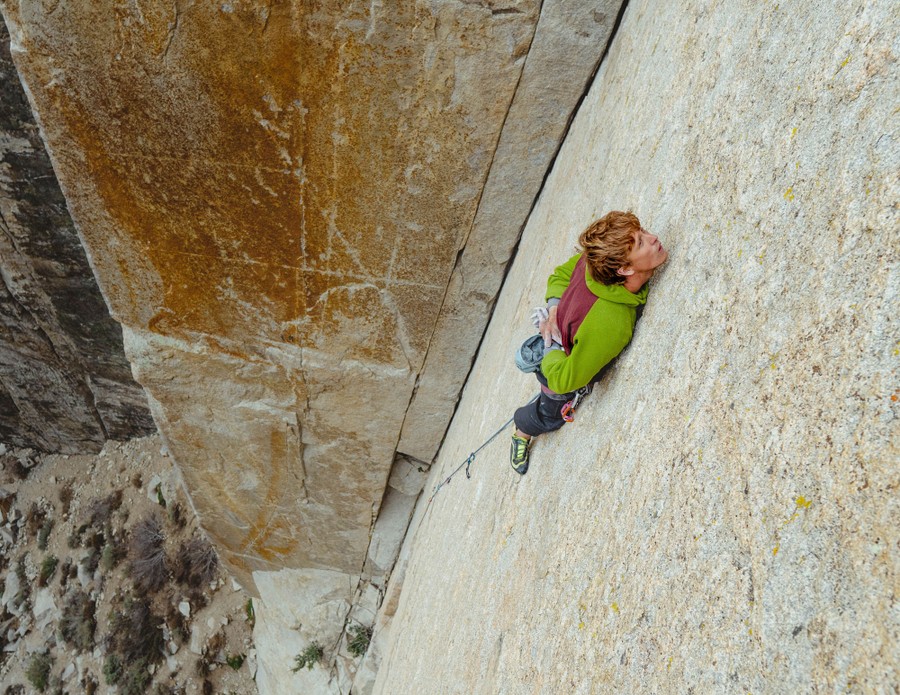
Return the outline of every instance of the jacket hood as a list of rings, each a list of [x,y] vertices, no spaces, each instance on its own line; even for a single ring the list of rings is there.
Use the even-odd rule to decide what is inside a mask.
[[[646,303],[649,290],[649,283],[645,283],[637,293],[633,293],[626,289],[622,284],[610,285],[606,285],[593,279],[589,270],[585,265],[585,278],[587,286],[594,295],[601,299],[615,303],[631,306],[638,306]]]

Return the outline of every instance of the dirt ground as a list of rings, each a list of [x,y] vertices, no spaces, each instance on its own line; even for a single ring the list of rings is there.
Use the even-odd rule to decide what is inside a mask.
[[[178,475],[158,436],[124,442],[109,442],[99,454],[82,456],[40,455],[29,450],[8,450],[0,443],[0,513],[0,590],[0,693],[163,693],[255,694],[256,657],[252,641],[253,607],[249,597],[220,567],[178,483]]]

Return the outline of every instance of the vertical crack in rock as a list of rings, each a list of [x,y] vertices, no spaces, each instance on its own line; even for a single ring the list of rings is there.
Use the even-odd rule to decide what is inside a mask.
[[[517,79],[493,145],[490,163],[486,168],[472,216],[465,235],[458,245],[458,251],[455,263],[447,278],[452,278],[460,267],[466,245],[475,225],[485,188],[491,172],[506,123],[516,98],[527,63],[531,47],[539,25],[543,6],[542,0],[537,12],[536,17]],[[423,366],[440,321],[436,320],[427,341],[422,360]],[[407,413],[414,400],[419,388],[422,369],[420,368],[406,408]],[[448,282],[436,315],[440,317],[446,308],[446,304],[450,291],[450,283]],[[494,10],[488,7],[493,15],[512,14],[522,14],[521,10]],[[402,434],[402,426],[397,438],[398,445]],[[473,364],[475,355],[477,350],[473,354]]]
[[[168,31],[164,48],[161,56],[163,61],[167,61],[170,48],[180,25],[182,10],[180,3],[176,0],[173,4],[174,17],[173,21],[169,23]]]

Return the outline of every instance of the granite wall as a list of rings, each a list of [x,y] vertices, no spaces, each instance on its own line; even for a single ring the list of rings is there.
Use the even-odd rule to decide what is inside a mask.
[[[109,314],[72,221],[11,57],[8,30],[0,19],[0,233],[0,440],[17,447],[32,447],[42,451],[68,454],[97,452],[108,438],[122,440],[155,432],[144,392],[134,381],[123,351],[122,330]]]
[[[11,29],[13,57],[40,120],[60,182],[113,317],[123,325],[125,350],[201,519],[228,567],[250,591],[269,591],[260,610],[261,687],[277,690],[283,677],[301,690],[319,686],[290,673],[291,659],[264,650],[294,648],[294,608],[303,604],[322,616],[321,639],[339,639],[355,595],[377,606],[417,492],[387,485],[392,472],[427,467],[440,445],[530,207],[616,23],[618,0],[371,3],[232,0],[222,3],[43,2],[2,0],[0,6]],[[327,687],[349,688],[349,670]]]
[[[891,692],[899,681],[900,461],[900,330],[900,246],[897,37],[900,33],[896,4],[887,0],[796,4],[752,1],[665,3],[630,0],[611,49],[578,113],[530,220],[449,433],[432,472],[430,490],[538,389],[535,381],[515,371],[511,355],[530,330],[528,314],[543,298],[545,278],[569,254],[579,232],[591,219],[611,209],[633,209],[670,251],[670,261],[653,280],[649,302],[631,346],[576,414],[575,422],[535,443],[526,477],[510,470],[506,436],[479,454],[468,482],[461,474],[416,512],[418,529],[401,554],[401,562],[381,610],[371,652],[384,655],[374,693]]]

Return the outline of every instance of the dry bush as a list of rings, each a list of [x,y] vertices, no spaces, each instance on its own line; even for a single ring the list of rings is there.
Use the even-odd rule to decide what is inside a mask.
[[[196,674],[202,678],[206,678],[211,672],[211,665],[207,655],[203,653],[197,660],[195,666]]]
[[[183,506],[180,503],[176,502],[168,507],[167,511],[168,517],[170,522],[177,531],[181,530],[185,527],[187,520],[185,515]]]
[[[212,545],[203,537],[195,536],[187,542],[181,544],[176,560],[175,577],[176,581],[194,588],[197,588],[212,581],[217,576],[218,564],[218,557]]]
[[[2,459],[2,465],[4,470],[10,474],[14,479],[23,480],[29,475],[29,468],[23,465],[21,461],[15,456],[7,453]]]
[[[144,693],[150,681],[148,667],[163,660],[165,646],[161,626],[162,618],[151,611],[149,603],[146,599],[137,599],[127,596],[121,608],[113,612],[110,632],[107,636],[107,660],[103,671],[108,684],[118,684],[118,692],[127,695],[135,695]]]
[[[96,607],[94,602],[85,591],[75,590],[67,596],[62,613],[60,625],[60,631],[64,641],[75,648],[79,652],[93,650],[96,625],[95,611]]]
[[[208,640],[204,651],[207,658],[210,662],[220,662],[224,657],[224,648],[226,644],[226,638],[224,631],[220,630],[212,635]],[[221,653],[222,658],[219,657]]]
[[[159,590],[166,582],[168,578],[168,565],[164,547],[164,537],[160,523],[156,517],[148,516],[137,524],[132,531],[130,543],[132,580],[140,590],[154,592]]]
[[[42,509],[40,507],[37,502],[32,502],[28,510],[25,515],[26,529],[28,536],[34,536],[46,520],[46,512]]]
[[[176,605],[170,603],[166,617],[166,624],[169,628],[171,635],[179,646],[188,641],[190,637],[189,621],[178,609]]]
[[[61,512],[63,516],[68,515],[74,495],[73,482],[67,481],[60,490],[58,495],[61,505]]]
[[[94,499],[88,509],[88,517],[87,524],[98,529],[108,525],[113,512],[117,511],[121,506],[123,498],[122,490],[115,490],[105,497]]]

